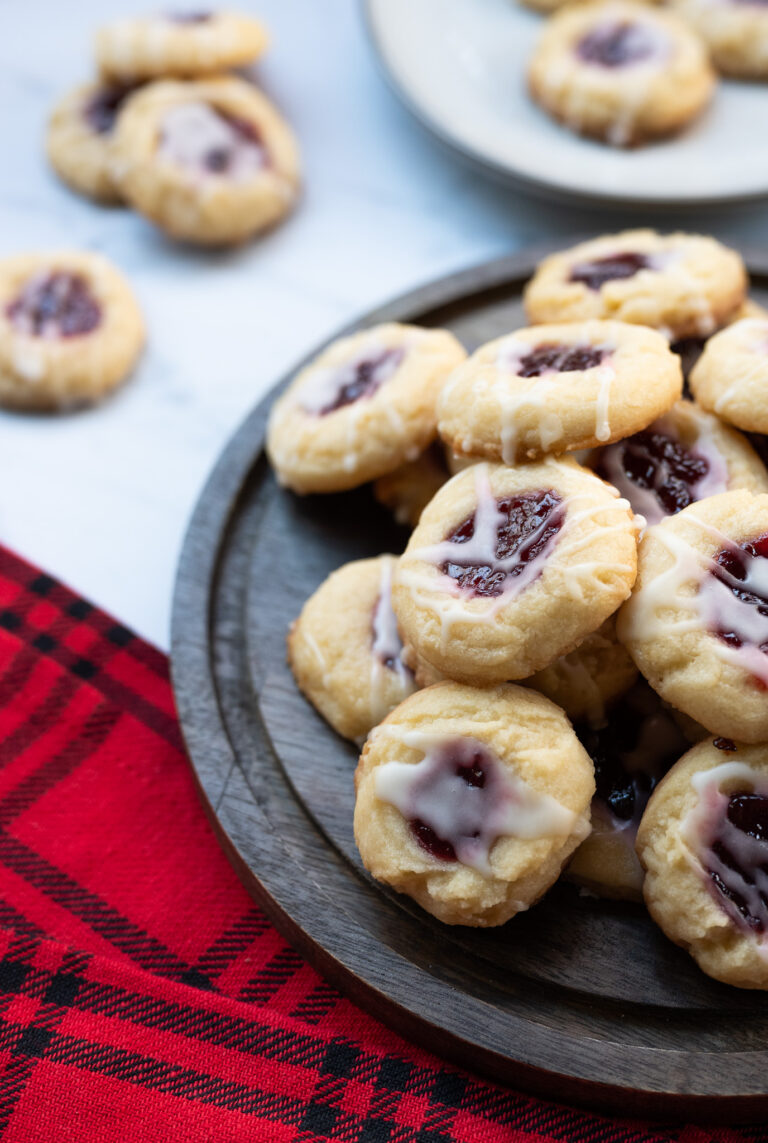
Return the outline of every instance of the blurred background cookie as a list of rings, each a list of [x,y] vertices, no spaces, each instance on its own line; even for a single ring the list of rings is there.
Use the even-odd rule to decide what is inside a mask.
[[[67,93],[55,106],[49,122],[46,146],[49,161],[59,176],[73,189],[80,193],[103,202],[112,203],[122,201],[114,166],[114,128],[118,114],[126,99],[137,88],[131,83],[110,83],[102,81],[82,85]]]

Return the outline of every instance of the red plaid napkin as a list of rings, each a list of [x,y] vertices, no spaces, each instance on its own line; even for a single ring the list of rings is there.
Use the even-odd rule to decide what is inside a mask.
[[[246,894],[226,861],[202,812],[180,740],[164,656],[56,581],[0,549],[0,1140],[25,1143],[129,1141],[133,1143],[307,1143],[329,1139],[353,1143],[544,1143],[562,1140],[727,1143],[766,1138],[759,1130],[668,1128],[619,1122],[508,1092],[449,1066],[408,1044],[349,1004],[292,951]]]

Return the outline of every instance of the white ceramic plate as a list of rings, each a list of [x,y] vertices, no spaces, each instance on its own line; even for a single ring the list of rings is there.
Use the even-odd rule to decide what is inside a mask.
[[[525,82],[526,66],[544,18],[511,0],[365,0],[371,37],[398,94],[419,119],[443,140],[495,172],[554,192],[583,198],[649,204],[706,204],[768,196],[768,149],[762,141],[762,128],[768,108],[768,85],[721,82],[710,109],[691,128],[676,138],[626,152],[580,138],[554,122],[528,98]]]

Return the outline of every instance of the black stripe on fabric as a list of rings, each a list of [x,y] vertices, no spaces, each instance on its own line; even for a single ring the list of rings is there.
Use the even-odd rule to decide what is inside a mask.
[[[269,923],[263,913],[256,908],[252,908],[226,929],[197,960],[195,968],[210,978],[214,979],[223,974],[254,941],[266,931]]]
[[[265,1005],[299,969],[303,967],[304,963],[292,947],[284,947],[238,992],[238,1000]]]

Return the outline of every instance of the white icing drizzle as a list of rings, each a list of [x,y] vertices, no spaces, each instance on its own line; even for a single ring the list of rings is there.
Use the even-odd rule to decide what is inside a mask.
[[[738,327],[740,334],[742,330],[747,336],[744,350],[756,356],[751,368],[740,369],[736,374],[732,364],[729,371],[734,378],[724,391],[715,401],[713,406],[715,413],[725,415],[731,399],[739,394],[739,391],[764,375],[768,366],[768,321],[756,318],[742,320],[729,329],[729,334]],[[739,355],[735,359],[742,363],[743,358]]]
[[[375,770],[374,789],[379,799],[392,805],[409,821],[416,819],[426,824],[440,839],[451,843],[459,862],[486,876],[493,876],[489,856],[494,844],[501,837],[535,840],[550,837],[567,837],[576,826],[576,815],[549,795],[537,792],[493,755],[487,745],[471,737],[433,734],[387,727],[387,735],[395,737],[410,747],[422,751],[424,757],[417,763],[386,762]],[[480,755],[486,781],[482,787],[470,785],[456,773],[456,763],[470,765],[475,754]],[[436,864],[445,865],[435,857]]]
[[[768,843],[743,832],[730,822],[726,813],[730,795],[720,788],[727,782],[732,792],[749,792],[768,797],[768,785],[763,774],[742,762],[730,761],[695,774],[690,781],[698,799],[681,823],[681,836],[690,861],[705,880],[715,900],[734,923],[755,941],[764,957],[768,955],[768,933],[768,908],[760,895],[768,896],[768,874],[760,867],[768,864]],[[762,934],[755,932],[747,923],[736,907],[715,887],[709,874],[711,869],[728,889],[743,898],[751,915],[763,919],[766,929]],[[715,841],[720,841],[737,862],[754,879],[751,885],[741,874],[724,863],[712,847]]]
[[[158,156],[205,179],[223,178],[241,183],[253,178],[263,170],[266,164],[266,153],[263,146],[237,132],[231,123],[212,106],[201,101],[182,103],[170,108],[162,119]],[[226,157],[226,166],[220,171],[210,169],[208,158],[213,152],[219,152]]]
[[[379,592],[373,614],[370,681],[371,709],[377,723],[383,720],[393,707],[392,702],[387,702],[384,690],[385,679],[394,673],[398,681],[400,694],[397,702],[401,701],[417,689],[412,673],[402,661],[403,646],[401,642],[391,601],[393,558],[383,558],[382,563]]]

